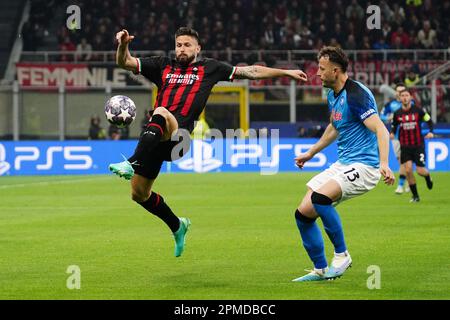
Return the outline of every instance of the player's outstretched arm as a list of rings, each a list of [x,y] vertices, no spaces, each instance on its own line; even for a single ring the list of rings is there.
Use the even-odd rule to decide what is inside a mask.
[[[329,145],[338,137],[338,132],[331,123],[327,127],[319,140],[305,153],[301,154],[295,158],[295,162],[297,166],[301,169],[307,161],[313,158],[315,154],[316,154]]]
[[[395,181],[395,177],[393,173],[389,167],[389,134],[385,126],[377,114],[374,114],[364,120],[364,125],[370,130],[376,134],[378,145],[380,161],[380,173],[382,174],[384,182],[389,185],[392,185]]]
[[[251,66],[236,67],[235,78],[240,79],[251,79],[249,80],[283,77],[289,77],[295,80],[304,81],[306,82],[308,79],[306,73],[300,70],[287,70],[254,65]]]
[[[134,36],[130,36],[127,30],[123,29],[116,34],[116,39],[118,42],[118,46],[116,54],[116,64],[120,67],[124,69],[132,71],[136,71],[138,66],[138,62],[137,62],[136,58],[132,57],[129,51],[128,46],[130,42],[134,39]]]

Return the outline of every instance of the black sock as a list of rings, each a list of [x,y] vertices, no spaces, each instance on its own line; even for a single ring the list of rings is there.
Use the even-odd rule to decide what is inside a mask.
[[[179,228],[180,224],[180,220],[172,211],[164,201],[163,197],[156,193],[152,192],[148,200],[147,199],[144,203],[138,203],[148,211],[158,217],[166,223],[172,232],[176,232]]]
[[[410,184],[409,186],[412,193],[415,198],[419,197],[417,190],[417,188],[416,184]]]
[[[399,175],[399,179],[406,179],[406,176],[401,174]]]
[[[424,176],[424,177],[426,181],[427,188],[430,190],[433,188],[433,182],[432,182],[430,174],[426,175],[428,176]]]
[[[145,156],[147,154],[159,143],[166,127],[166,119],[161,115],[157,114],[153,115],[150,121],[147,125],[145,131],[141,135],[137,146],[134,153],[127,161],[132,162],[136,161],[140,163],[144,162]]]

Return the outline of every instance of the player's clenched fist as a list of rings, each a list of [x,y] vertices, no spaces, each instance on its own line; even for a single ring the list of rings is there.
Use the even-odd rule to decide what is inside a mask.
[[[301,169],[303,169],[305,163],[311,159],[312,159],[313,155],[309,152],[308,152],[298,155],[295,159],[295,164]]]
[[[394,184],[395,180],[395,177],[393,173],[387,164],[380,164],[380,173],[382,174],[383,180],[386,183],[384,184],[390,185]]]
[[[119,45],[125,44],[129,44],[134,38],[134,36],[130,36],[127,30],[124,29],[120,31],[116,34],[116,40],[117,40]]]

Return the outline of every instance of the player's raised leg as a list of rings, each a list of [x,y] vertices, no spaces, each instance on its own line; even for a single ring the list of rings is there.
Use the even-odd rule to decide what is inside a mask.
[[[163,197],[157,193],[153,192],[151,189],[155,179],[149,179],[139,175],[140,174],[135,174],[131,179],[132,199],[148,211],[162,220],[170,229],[174,235],[175,243],[175,256],[178,257],[183,253],[185,245],[185,240],[186,234],[191,224],[189,218],[178,218],[165,202]]]
[[[133,155],[129,159],[130,163],[131,162],[137,161],[138,163],[144,161],[145,157],[145,154],[152,151],[160,141],[164,141],[170,139],[171,134],[178,128],[177,122],[174,116],[165,108],[160,107],[154,110],[153,114],[145,129],[142,133],[135,151]]]
[[[157,146],[159,142],[168,140],[174,131],[175,132],[178,128],[178,123],[174,116],[165,108],[157,108],[154,112],[149,122],[141,135],[137,146],[132,156],[127,160],[117,163],[110,164],[109,167],[110,171],[128,180],[134,175],[134,166],[144,165],[146,158],[153,149]]]

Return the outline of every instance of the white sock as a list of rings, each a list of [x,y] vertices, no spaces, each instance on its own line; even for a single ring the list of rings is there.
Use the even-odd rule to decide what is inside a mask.
[[[328,271],[328,267],[321,269],[314,268],[314,271],[319,274],[323,275]]]
[[[345,257],[349,255],[347,249],[345,252],[339,253],[335,253],[334,252],[335,256],[340,257]]]

